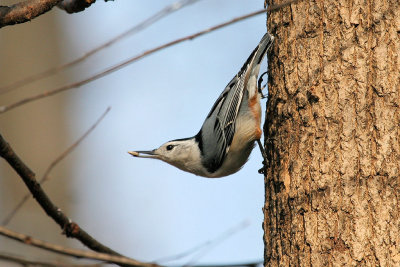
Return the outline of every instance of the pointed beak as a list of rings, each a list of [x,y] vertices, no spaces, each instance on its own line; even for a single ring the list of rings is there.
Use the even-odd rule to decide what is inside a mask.
[[[155,150],[150,150],[152,151],[129,151],[128,153],[133,156],[135,157],[148,158],[157,158],[157,154],[155,154]]]

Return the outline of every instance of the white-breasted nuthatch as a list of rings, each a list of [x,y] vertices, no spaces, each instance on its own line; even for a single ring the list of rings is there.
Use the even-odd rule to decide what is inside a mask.
[[[262,132],[260,128],[261,118],[261,110],[260,99],[262,94],[257,82],[261,61],[273,43],[274,37],[268,33],[266,33],[238,73],[228,84],[211,109],[200,130],[194,137],[172,140],[151,151],[131,151],[130,154],[136,157],[159,159],[185,171],[201,176],[212,178],[226,176],[237,172],[246,162],[254,146],[256,140],[261,147],[260,139]]]

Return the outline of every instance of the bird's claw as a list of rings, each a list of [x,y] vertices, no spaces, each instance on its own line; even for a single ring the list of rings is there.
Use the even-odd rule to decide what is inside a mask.
[[[267,71],[261,74],[259,79],[258,80],[258,91],[261,95],[262,100],[263,99],[264,99],[268,97],[262,93],[263,89],[267,86],[266,85],[262,86],[263,78],[264,75],[267,74]]]
[[[262,163],[263,165],[263,167],[257,171],[259,172],[257,173],[264,174],[265,172],[265,167],[267,162],[268,162],[266,154],[264,149],[262,145],[260,140],[258,139],[257,138],[257,142],[261,152],[263,159],[264,159]]]

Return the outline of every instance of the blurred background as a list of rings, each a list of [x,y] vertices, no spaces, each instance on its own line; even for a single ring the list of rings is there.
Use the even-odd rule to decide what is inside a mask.
[[[0,115],[0,132],[24,161],[40,178],[51,162],[82,135],[109,106],[111,111],[91,134],[51,172],[50,179],[43,187],[51,198],[69,217],[101,242],[124,255],[143,261],[154,261],[180,253],[206,242],[212,242],[206,248],[186,257],[160,263],[169,265],[196,264],[231,264],[263,260],[263,223],[264,178],[256,171],[263,166],[259,148],[254,149],[248,162],[240,172],[224,178],[208,179],[192,175],[159,161],[131,157],[126,151],[154,149],[168,140],[192,136],[197,133],[215,100],[230,80],[239,70],[266,30],[265,14],[254,17],[158,52],[89,84],[22,106]],[[0,29],[0,88],[17,80],[73,60],[144,20],[177,0],[119,1],[110,2],[98,1],[85,11],[70,15],[57,8],[27,23]],[[136,34],[122,40],[69,70],[9,92],[0,91],[0,105],[6,105],[28,96],[81,80],[121,61],[154,47],[262,8],[264,0],[201,0],[174,13]],[[78,241],[66,239],[61,230],[43,211],[31,197],[6,227],[11,229],[47,241],[70,247],[84,248]],[[25,185],[2,159],[0,166],[0,221],[6,216],[27,192]],[[0,253],[10,253],[30,259],[80,263],[85,262],[46,252],[0,237]],[[0,266],[15,266],[10,263],[0,261]],[[19,1],[1,1],[5,5]]]

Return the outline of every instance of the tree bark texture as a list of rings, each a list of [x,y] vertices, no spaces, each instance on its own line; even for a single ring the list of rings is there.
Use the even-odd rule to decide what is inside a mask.
[[[265,266],[400,266],[400,144],[400,0],[304,0],[268,14],[268,30],[277,38],[269,58],[269,94],[265,127],[267,153],[269,160],[265,174],[266,197],[264,211]],[[266,0],[269,5],[280,4],[279,0]]]

